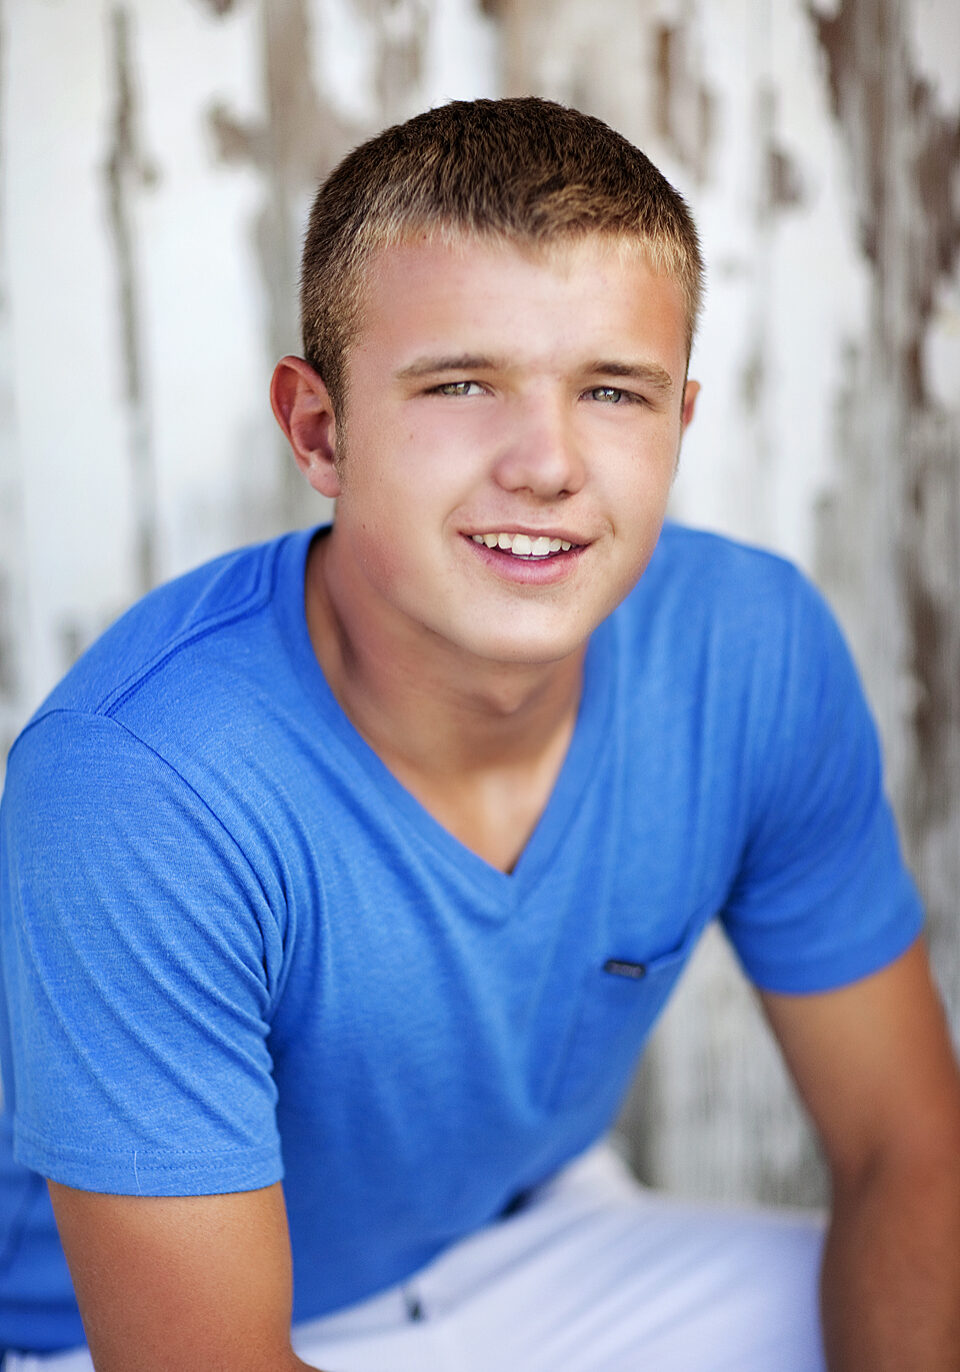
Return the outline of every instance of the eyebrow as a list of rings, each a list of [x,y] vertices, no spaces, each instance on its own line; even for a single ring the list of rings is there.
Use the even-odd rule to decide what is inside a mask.
[[[674,388],[674,382],[670,375],[663,367],[653,363],[625,363],[608,360],[598,360],[585,369],[592,374],[632,380],[666,394],[670,393]]]
[[[421,357],[397,372],[396,377],[402,380],[413,379],[450,372],[491,371],[509,370],[509,363],[504,359],[487,355],[469,354]],[[583,369],[586,374],[631,380],[667,395],[675,388],[669,372],[658,364],[642,362],[628,363],[609,360],[596,360]]]
[[[508,365],[504,359],[484,355],[470,354],[459,354],[434,357],[423,357],[398,371],[396,375],[398,379],[414,379],[446,372],[478,371],[487,370],[499,371],[506,370]]]

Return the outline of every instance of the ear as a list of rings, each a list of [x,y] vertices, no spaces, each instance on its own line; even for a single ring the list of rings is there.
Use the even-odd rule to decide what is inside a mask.
[[[701,388],[699,382],[691,380],[686,382],[684,390],[681,419],[682,432],[686,430],[694,416],[696,401]]]
[[[328,390],[320,375],[302,358],[287,355],[276,365],[271,382],[270,396],[273,412],[290,445],[299,467],[310,483],[321,494],[334,499],[340,492],[340,483],[337,470],[336,421]]]

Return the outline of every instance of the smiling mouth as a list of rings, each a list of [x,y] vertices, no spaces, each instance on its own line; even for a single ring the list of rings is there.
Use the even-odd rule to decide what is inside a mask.
[[[533,536],[523,533],[491,532],[483,534],[478,533],[469,536],[475,543],[510,554],[515,557],[527,560],[542,560],[561,553],[565,553],[582,546],[560,538],[545,535]]]

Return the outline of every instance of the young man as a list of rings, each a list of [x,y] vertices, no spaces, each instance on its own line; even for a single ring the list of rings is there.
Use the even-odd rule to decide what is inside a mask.
[[[650,1198],[595,1144],[609,1127],[643,1041],[705,924],[719,915],[761,997],[830,1160],[835,1194],[822,1271],[826,1365],[836,1372],[943,1372],[960,1367],[960,1087],[881,785],[876,741],[848,655],[818,595],[780,559],[661,523],[697,385],[686,377],[702,275],[696,235],[682,200],[638,151],[597,121],[534,99],[451,104],[386,132],[349,156],[317,194],[304,254],[304,359],[285,357],[273,377],[273,409],[310,484],[338,501],[334,526],[231,555],[146,597],[87,654],[29,724],[11,754],[2,828],[2,934],[7,1003],[2,1345],[54,1358],[8,1354],[8,1367],[89,1368],[85,1337],[99,1372],[463,1369],[808,1372],[825,1365],[815,1301],[821,1230],[807,1221],[699,1213]]]

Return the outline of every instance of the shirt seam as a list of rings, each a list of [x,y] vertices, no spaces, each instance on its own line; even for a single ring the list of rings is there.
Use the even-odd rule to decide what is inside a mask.
[[[272,555],[267,584],[263,585],[264,568],[261,567],[257,586],[240,605],[223,612],[212,621],[205,621],[184,632],[180,638],[169,644],[148,664],[140,668],[133,678],[122,683],[100,701],[94,712],[113,719],[117,711],[182,651],[209,636],[259,612],[269,604],[274,597],[281,551],[291,535],[287,535],[269,548]]]
[[[141,687],[145,685],[174,657],[187,648],[207,637],[263,610],[275,597],[281,550],[293,535],[287,534],[272,545],[273,555],[268,584],[264,588],[262,568],[256,587],[239,606],[233,606],[212,621],[202,621],[160,650],[147,665],[139,667],[135,673],[105,695],[94,705],[81,708],[69,705],[46,708],[42,706],[34,718],[28,721],[12,744],[8,755],[12,757],[20,742],[46,720],[57,714],[65,714],[88,718],[105,718],[127,727],[116,719],[116,713]],[[133,737],[138,737],[133,731],[128,729]]]

